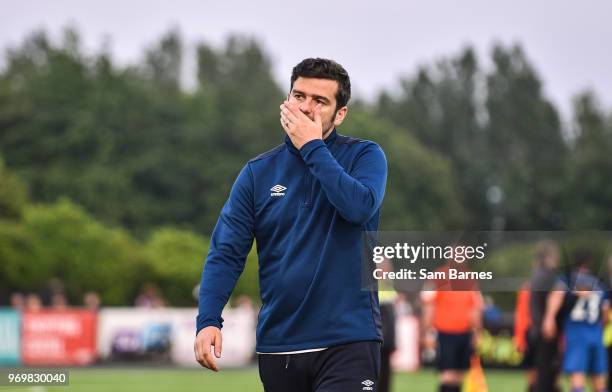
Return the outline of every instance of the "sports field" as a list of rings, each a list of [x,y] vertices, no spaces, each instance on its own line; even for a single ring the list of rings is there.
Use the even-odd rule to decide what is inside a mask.
[[[179,391],[183,392],[192,391],[237,392],[262,392],[256,368],[252,368],[245,370],[225,370],[217,373],[201,370],[188,370],[159,368],[97,369],[76,369],[70,370],[70,387],[22,387],[16,388],[0,387],[0,391],[58,392],[62,391],[105,392],[146,392]],[[434,371],[429,370],[423,370],[418,372],[395,375],[394,392],[432,392],[436,391]],[[493,392],[516,392],[524,390],[524,382],[521,372],[510,371],[487,370],[486,374],[489,390]]]

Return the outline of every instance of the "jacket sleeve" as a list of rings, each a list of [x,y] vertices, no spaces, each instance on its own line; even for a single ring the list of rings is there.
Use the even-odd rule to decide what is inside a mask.
[[[254,212],[252,172],[247,164],[239,174],[231,190],[230,195],[223,208],[213,232],[209,250],[202,273],[199,295],[199,311],[196,321],[196,334],[202,329],[208,326],[222,327],[223,320],[221,316],[222,311],[228,300],[245,265],[246,258],[252,246],[254,234]]]
[[[385,156],[382,150],[377,144],[369,142],[356,157],[352,169],[347,173],[338,163],[322,140],[317,139],[306,143],[300,150],[302,157],[313,176],[320,182],[321,186],[327,197],[343,218],[352,223],[362,225],[368,221],[380,207],[384,196],[387,176],[387,164]]]

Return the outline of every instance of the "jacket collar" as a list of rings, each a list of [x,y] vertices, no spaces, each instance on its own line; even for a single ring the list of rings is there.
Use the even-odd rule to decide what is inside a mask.
[[[337,132],[335,128],[334,128],[324,140],[324,141],[328,148],[334,143],[337,137]],[[285,138],[285,144],[286,144],[289,151],[294,154],[299,155],[300,155],[300,153],[298,149],[294,146],[288,135],[286,135]]]

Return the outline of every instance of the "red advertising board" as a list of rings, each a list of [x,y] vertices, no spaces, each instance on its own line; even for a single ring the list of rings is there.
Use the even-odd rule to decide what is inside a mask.
[[[91,363],[95,360],[96,352],[96,312],[87,310],[45,310],[36,312],[24,312],[22,316],[22,360],[25,365],[86,365]]]

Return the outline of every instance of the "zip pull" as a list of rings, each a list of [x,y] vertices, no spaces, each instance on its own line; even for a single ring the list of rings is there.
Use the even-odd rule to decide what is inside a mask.
[[[287,354],[286,357],[286,362],[285,369],[288,369],[289,364],[290,360],[290,354]]]
[[[312,178],[311,173],[307,171],[305,174],[304,181],[304,186],[305,190],[304,195],[304,206],[310,206],[312,201]]]

